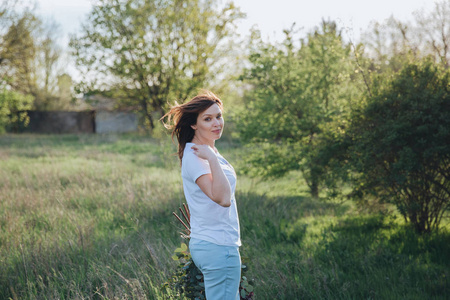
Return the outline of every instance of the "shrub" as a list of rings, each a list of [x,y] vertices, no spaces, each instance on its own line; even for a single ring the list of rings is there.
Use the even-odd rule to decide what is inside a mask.
[[[449,86],[450,72],[427,60],[417,63],[412,63],[406,66],[389,81],[381,79],[377,80],[373,87],[373,93],[367,104],[359,113],[355,113],[347,135],[350,152],[350,162],[356,173],[356,187],[353,194],[366,199],[371,195],[384,202],[393,203],[406,220],[412,224],[417,232],[430,232],[438,229],[441,220],[450,203],[450,99]]]
[[[16,132],[19,127],[28,125],[29,120],[26,111],[32,108],[32,103],[33,99],[31,96],[23,95],[19,93],[5,89],[0,92],[0,133],[4,132],[8,129]]]

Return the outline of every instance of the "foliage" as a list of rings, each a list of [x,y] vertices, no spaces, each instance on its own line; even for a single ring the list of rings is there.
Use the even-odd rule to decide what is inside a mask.
[[[0,87],[10,89],[24,95],[31,95],[33,99],[33,109],[44,110],[66,108],[70,103],[71,98],[61,97],[59,79],[63,74],[61,66],[61,50],[57,43],[57,39],[59,34],[58,27],[55,23],[45,22],[23,3],[24,8],[21,12],[16,11],[14,5],[22,1],[5,1],[4,5],[8,12],[0,15],[0,21],[3,30],[0,31]]]
[[[153,116],[154,111],[162,117],[164,107],[169,100],[174,99],[184,100],[214,77],[213,71],[218,71],[228,50],[227,43],[233,34],[235,21],[244,15],[230,2],[219,10],[217,0],[192,0],[188,1],[174,0],[167,1],[117,0],[102,0],[97,2],[83,28],[83,36],[71,38],[71,45],[77,64],[86,76],[87,80],[80,83],[79,91],[85,94],[92,94],[106,92],[111,93],[114,98],[121,100],[121,104],[132,107],[144,114],[149,126],[154,129]]]
[[[179,292],[178,296],[183,294],[190,299],[200,300],[205,299],[205,291],[203,275],[193,262],[191,255],[186,244],[183,242],[179,248],[175,249],[175,253],[172,257],[172,259],[179,262],[176,271],[168,281],[164,283],[163,287],[169,292],[168,288],[174,289]],[[240,299],[250,300],[253,299],[253,287],[244,275],[248,268],[244,263],[241,270],[241,278],[239,290]]]
[[[181,294],[185,294],[186,297],[190,299],[206,299],[205,296],[203,276],[199,269],[195,265],[189,252],[186,244],[182,243],[180,248],[176,249],[172,259],[179,262],[176,271],[169,280],[162,287],[169,287],[178,291],[180,296]]]
[[[354,114],[352,122],[346,134],[350,153],[349,161],[356,172],[354,194],[366,200],[373,195],[385,202],[393,203],[406,220],[413,225],[417,232],[428,232],[437,230],[444,214],[450,205],[450,72],[429,61],[408,64],[393,78],[380,77],[373,87],[373,95],[368,100],[367,106]]]
[[[300,47],[296,46],[293,39],[293,30],[285,31],[286,38],[281,45],[271,45],[258,40],[250,56],[251,68],[247,69],[241,78],[252,85],[252,90],[248,93],[246,106],[239,119],[242,140],[252,143],[252,153],[249,160],[255,174],[270,177],[280,176],[292,170],[301,170],[313,196],[318,197],[319,185],[326,173],[326,155],[320,153],[320,147],[325,132],[336,127],[336,123],[348,116],[351,106],[359,92],[355,87],[355,68],[352,58],[350,46],[343,41],[340,33],[333,22],[323,22],[321,28],[309,34],[301,43]]]
[[[25,126],[28,124],[29,120],[26,110],[31,109],[32,105],[32,97],[23,95],[22,94],[4,89],[3,91],[0,91],[0,133],[2,133],[7,129],[14,131],[23,124]]]

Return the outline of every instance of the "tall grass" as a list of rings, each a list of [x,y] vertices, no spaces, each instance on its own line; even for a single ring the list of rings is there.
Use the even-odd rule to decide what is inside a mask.
[[[170,258],[181,241],[178,224],[171,215],[184,201],[178,160],[173,154],[175,149],[169,140],[136,135],[64,135],[60,136],[8,135],[0,138],[0,299],[179,299],[175,291],[164,294],[160,287],[172,274],[176,264]],[[446,226],[440,233],[426,236],[417,236],[395,216],[361,213],[348,201],[314,200],[310,198],[299,174],[294,172],[287,177],[265,182],[239,175],[237,194],[243,242],[241,254],[249,269],[248,274],[255,287],[255,299],[446,299],[450,293],[450,235]],[[218,145],[224,155],[239,169],[240,157],[245,154],[241,147],[226,142]]]

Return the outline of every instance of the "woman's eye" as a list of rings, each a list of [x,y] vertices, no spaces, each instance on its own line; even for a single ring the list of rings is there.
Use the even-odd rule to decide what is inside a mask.
[[[210,121],[211,119],[210,118],[206,118],[205,121]]]
[[[221,114],[220,116],[217,116],[217,119],[221,119],[222,118]]]

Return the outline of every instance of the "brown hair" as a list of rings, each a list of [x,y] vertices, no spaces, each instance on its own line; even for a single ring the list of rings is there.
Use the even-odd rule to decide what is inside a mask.
[[[205,91],[183,104],[179,104],[176,102],[170,109],[161,119],[161,120],[167,117],[167,123],[163,122],[166,128],[171,130],[172,141],[175,135],[178,142],[178,156],[181,162],[186,143],[191,142],[195,135],[195,131],[191,126],[197,124],[197,119],[199,114],[207,109],[214,104],[217,104],[223,110],[223,103],[216,95],[209,91]]]

